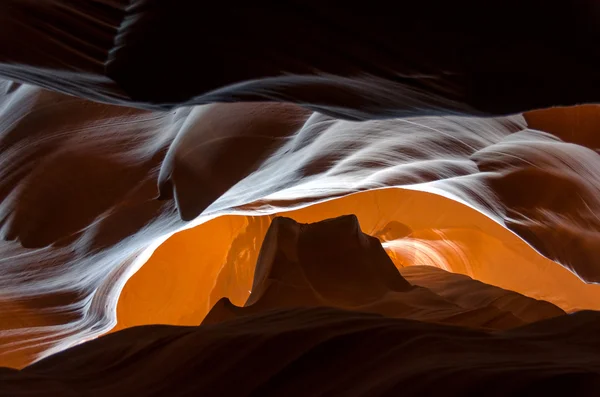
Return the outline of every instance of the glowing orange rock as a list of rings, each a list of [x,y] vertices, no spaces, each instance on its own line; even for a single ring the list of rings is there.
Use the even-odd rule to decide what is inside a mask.
[[[599,308],[600,286],[584,283],[569,271],[540,255],[515,235],[483,215],[460,203],[429,193],[397,189],[385,189],[361,193],[281,214],[304,224],[355,212],[365,233],[395,239],[382,242],[397,268],[419,265],[437,266],[445,270],[464,274],[477,280],[534,298],[549,301],[568,311],[589,308]],[[125,287],[118,305],[117,315],[127,326],[160,323],[188,325],[199,324],[210,308],[222,297],[229,297],[234,305],[243,306],[251,292],[254,268],[260,245],[269,226],[271,217],[226,216],[208,222],[178,234],[158,248],[153,257],[133,276]],[[202,290],[179,288],[170,283],[164,283],[167,268],[172,272],[180,271],[196,283],[206,274],[219,274],[211,279],[213,284]],[[143,301],[135,298],[138,287],[143,294],[152,295],[154,311],[142,309]],[[197,238],[202,235],[213,236],[208,252]],[[199,259],[188,261],[178,259],[181,252]],[[171,322],[177,318],[185,318],[185,322]],[[223,230],[226,224],[232,225],[230,231]],[[163,285],[173,285],[163,289]],[[162,310],[169,314],[161,315]],[[171,273],[169,277],[178,277]]]

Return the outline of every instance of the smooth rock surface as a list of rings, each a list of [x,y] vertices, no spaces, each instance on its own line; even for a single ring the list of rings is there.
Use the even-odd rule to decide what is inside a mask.
[[[238,395],[242,396],[313,395],[381,396],[401,393],[405,395],[425,395],[444,390],[444,395],[457,396],[482,395],[515,396],[555,392],[594,396],[600,383],[600,347],[597,342],[600,320],[598,312],[584,311],[569,315],[561,314],[559,308],[546,319],[518,327],[518,317],[491,304],[474,309],[462,309],[425,288],[412,285],[398,273],[377,239],[362,233],[355,216],[344,216],[309,225],[299,224],[288,218],[274,218],[262,246],[254,279],[254,291],[243,308],[234,306],[227,300],[218,301],[201,326],[189,327],[151,325],[126,329],[77,346],[42,360],[19,371],[0,368],[0,393],[13,396],[82,395],[90,396],[135,394],[140,396],[181,395]],[[437,269],[432,273],[425,267],[413,267],[409,273],[435,287],[442,278],[453,284],[478,282]],[[514,301],[502,308],[522,313],[533,304],[550,310],[552,305],[513,294]],[[509,295],[494,286],[476,288],[485,295]],[[494,325],[511,330],[491,331]],[[442,325],[439,321],[453,323],[461,326]],[[480,322],[487,312],[488,322]],[[429,273],[424,279],[418,273]]]

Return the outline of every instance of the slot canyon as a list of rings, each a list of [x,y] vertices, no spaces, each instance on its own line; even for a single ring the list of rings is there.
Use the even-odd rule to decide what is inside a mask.
[[[592,0],[563,2],[507,1],[497,5],[433,0],[411,3],[302,1],[207,4],[191,0],[4,0],[0,7],[0,396],[428,396],[523,396],[565,393],[590,397],[600,394],[600,200],[600,7]]]

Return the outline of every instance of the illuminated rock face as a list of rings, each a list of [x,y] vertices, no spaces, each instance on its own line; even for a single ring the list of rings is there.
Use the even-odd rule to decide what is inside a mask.
[[[585,284],[573,274],[535,252],[524,242],[490,219],[459,203],[428,193],[395,189],[385,189],[360,193],[282,214],[305,224],[323,219],[355,212],[365,233],[379,237],[393,262],[401,272],[410,271],[410,267],[427,265],[458,273],[539,299],[551,301],[567,311],[585,308],[598,308],[599,286],[591,284]],[[236,306],[244,306],[253,287],[254,264],[257,260],[260,247],[271,221],[272,216],[224,216],[208,222],[174,236],[155,251],[154,256],[129,281],[120,297],[117,313],[119,322],[117,329],[131,326],[157,323],[191,325],[200,323],[213,305],[222,297],[228,297]],[[470,287],[463,285],[458,294],[468,296]],[[203,287],[198,281],[207,279],[213,280],[211,286]],[[202,258],[203,267],[198,265],[198,260],[185,258]],[[211,236],[210,240],[203,240],[201,236]]]
[[[386,253],[378,239],[362,233],[356,216],[347,215],[313,224],[300,224],[288,218],[275,218],[266,235],[258,258],[251,292],[243,308],[237,307],[227,298],[218,301],[201,324],[212,324],[238,317],[269,310],[302,307],[332,307],[355,311],[377,313],[385,316],[476,327],[505,329],[565,313],[550,303],[538,301],[463,277],[462,284],[457,280],[459,276],[438,270],[438,280],[431,276],[430,266],[413,267],[418,271],[407,272],[415,280],[412,285],[402,277]],[[446,299],[427,288],[419,287],[421,280],[431,285],[451,299]],[[453,301],[463,299],[467,302],[459,305]],[[479,292],[482,299],[474,299]],[[512,311],[523,313],[518,317]],[[502,304],[503,300],[513,304]],[[510,309],[505,312],[501,307]]]
[[[598,286],[584,283],[598,281],[597,239],[598,176],[592,120],[599,107],[566,109],[526,115],[534,126],[551,119],[552,134],[528,129],[524,118],[427,117],[359,122],[341,121],[291,105],[263,104],[225,104],[185,108],[172,112],[151,112],[94,103],[25,85],[2,82],[0,146],[2,213],[2,271],[0,275],[1,345],[0,364],[20,368],[38,358],[117,328],[154,323],[197,325],[223,296],[242,307],[250,293],[258,252],[274,213],[305,223],[355,213],[365,233],[378,237],[397,268],[429,264],[537,299],[548,301],[567,311],[598,308]],[[581,129],[559,129],[564,119],[582,120]],[[188,227],[158,248],[173,233]]]
[[[200,326],[186,327],[151,325],[126,329],[53,355],[20,371],[0,369],[0,393],[19,396],[66,395],[72,394],[125,396],[134,393],[139,396],[170,395],[253,395],[260,396],[337,394],[356,395],[401,394],[411,396],[428,395],[441,390],[449,396],[477,395],[491,390],[492,395],[513,396],[541,393],[576,391],[577,395],[594,396],[600,383],[600,344],[596,336],[600,329],[599,312],[584,311],[567,316],[557,307],[429,266],[415,266],[402,269],[409,279],[399,273],[377,239],[362,233],[356,216],[343,216],[311,224],[300,224],[288,218],[275,218],[268,230],[258,258],[252,292],[244,308],[235,306],[227,299],[219,300]],[[427,284],[427,288],[411,284],[407,279]]]

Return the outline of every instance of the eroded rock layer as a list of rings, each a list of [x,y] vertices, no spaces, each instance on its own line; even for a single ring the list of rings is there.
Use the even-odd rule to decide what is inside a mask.
[[[400,274],[378,240],[362,232],[356,216],[348,215],[311,224],[300,224],[289,218],[275,218],[268,230],[258,257],[251,293],[242,308],[233,305],[228,298],[220,299],[214,306],[201,324],[213,324],[237,317],[274,309],[301,307],[333,307],[356,311],[378,313],[388,317],[396,317],[482,328],[505,329],[564,314],[562,310],[549,303],[527,298],[521,295],[483,284],[466,277],[462,281],[471,285],[459,287],[460,292],[453,291],[449,284],[457,286],[458,276],[438,269],[441,280],[436,284],[426,269],[410,273],[415,281],[412,285]],[[437,294],[430,289],[419,286],[421,282],[435,286],[444,296]],[[523,313],[528,312],[531,316],[527,322],[523,320],[527,315],[514,315],[510,309]],[[478,301],[473,298],[478,292],[486,297]],[[502,299],[513,300],[513,305],[508,304],[502,305]],[[460,298],[470,303],[455,304]],[[448,283],[440,288],[440,281]]]
[[[191,394],[257,396],[345,394],[350,396],[403,394],[408,395],[425,395],[441,391],[450,396],[481,395],[516,396],[540,393],[574,392],[583,396],[594,396],[600,384],[600,345],[596,338],[600,324],[599,312],[584,311],[567,316],[550,303],[537,301],[432,267],[420,266],[404,269],[411,279],[424,281],[430,288],[413,285],[399,273],[377,239],[362,233],[356,216],[344,216],[312,224],[299,224],[288,218],[275,218],[268,231],[260,252],[254,277],[253,291],[244,307],[237,307],[225,298],[216,303],[202,325],[190,327],[149,325],[122,330],[58,353],[21,370],[0,369],[0,392],[11,396],[84,395],[90,396],[135,394],[140,396],[183,395]],[[480,284],[471,290],[494,300],[453,295],[453,288],[465,283]]]
[[[317,222],[321,219],[355,213],[364,232],[379,239],[396,267],[402,272],[409,272],[412,266],[429,266],[456,273],[538,299],[549,301],[569,312],[584,309],[599,309],[600,285],[586,284],[569,271],[535,252],[524,241],[484,215],[463,204],[426,192],[397,189],[381,189],[351,195],[280,214],[303,223]],[[166,324],[194,325],[200,323],[213,305],[224,296],[237,306],[244,305],[253,288],[254,266],[258,258],[259,248],[274,217],[265,216],[228,216],[220,217],[175,235],[156,250],[151,258],[128,282],[122,292],[117,308],[118,323],[116,330],[131,326],[157,323]],[[460,286],[455,293],[466,297],[478,290],[475,284]]]
[[[146,111],[101,104],[4,80],[0,85],[0,215],[2,233],[0,287],[0,364],[20,368],[36,359],[97,336],[114,328],[155,323],[194,325],[200,323],[212,305],[223,296],[242,306],[251,290],[255,259],[273,214],[283,214],[305,224],[354,212],[367,233],[379,238],[397,267],[432,264],[530,297],[549,301],[567,311],[598,308],[598,289],[599,269],[597,250],[600,175],[594,137],[596,106],[551,110],[526,117],[550,133],[528,128],[523,116],[491,118],[439,116],[359,122],[341,121],[294,105],[255,103],[221,104],[181,108],[172,112]],[[151,257],[149,261],[120,295],[127,281]],[[185,229],[153,253],[174,232]]]

